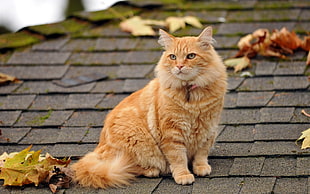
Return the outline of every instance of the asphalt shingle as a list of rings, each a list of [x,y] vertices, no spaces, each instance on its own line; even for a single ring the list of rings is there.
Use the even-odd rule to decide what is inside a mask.
[[[278,63],[274,62],[258,61],[257,63],[256,61],[256,66],[255,73],[256,75],[265,76],[273,75],[276,67],[276,64]]]
[[[296,166],[297,162],[296,158],[280,157],[282,158],[266,158],[261,173],[262,176],[295,176],[296,174]]]
[[[273,96],[274,94],[274,92],[239,92],[238,95],[237,106],[240,107],[248,107],[265,106]]]
[[[231,177],[229,178],[220,178],[206,179],[208,178],[202,179],[198,179],[194,184],[192,192],[193,194],[204,193],[224,193],[228,191],[232,193],[239,193],[240,190],[242,186],[244,180],[243,178],[235,177]]]
[[[307,187],[307,178],[280,178],[282,179],[277,179],[274,190],[273,189],[274,193],[307,193],[308,188]]]
[[[268,104],[268,106],[292,106],[296,107],[301,106],[310,106],[310,93],[308,92],[298,92],[294,91],[296,92],[280,92],[276,93],[272,99]]]
[[[0,111],[0,122],[1,120],[0,125],[3,126],[12,126],[18,119],[21,113],[21,111]]]
[[[62,65],[66,62],[70,55],[70,53],[64,52],[58,53],[60,52],[15,52],[12,56],[7,63],[7,64],[24,65],[40,65],[44,64],[49,65]]]
[[[217,137],[217,141],[220,142],[253,142],[254,140],[254,135],[256,132],[254,128],[254,125],[239,125],[235,126],[226,126],[222,133]]]
[[[263,167],[265,158],[263,157],[258,157],[254,158],[236,158],[235,157],[234,162],[230,170],[229,175],[235,176],[233,175],[255,176],[259,176]]]
[[[245,177],[244,180],[240,193],[245,193],[243,194],[250,193],[272,193],[276,180],[276,178],[272,177],[259,177],[261,178],[253,177]]]
[[[0,138],[0,142],[3,143],[17,143],[27,134],[28,134],[31,129],[32,128],[1,128],[2,138]]]
[[[27,27],[16,33],[0,35],[0,72],[15,76],[22,81],[0,86],[0,152],[12,152],[19,151],[33,144],[33,150],[42,149],[55,157],[71,157],[75,160],[93,150],[97,146],[105,117],[119,102],[132,93],[144,87],[154,76],[153,70],[162,53],[161,45],[157,43],[158,35],[152,36],[135,37],[119,29],[120,18],[111,13],[116,10],[124,18],[136,15],[146,19],[165,19],[170,16],[196,16],[205,26],[212,25],[214,38],[217,42],[214,46],[223,59],[232,58],[238,51],[238,42],[242,36],[259,28],[266,28],[270,31],[284,27],[295,32],[301,39],[309,33],[310,25],[310,2],[305,0],[297,1],[185,1],[181,3],[171,0],[146,1],[142,0],[134,0],[127,2],[120,2],[114,5],[112,9],[93,12],[77,12],[61,22]],[[157,178],[139,178],[129,187],[108,190],[85,188],[73,185],[69,189],[58,191],[64,193],[287,193],[309,193],[310,186],[309,157],[309,149],[301,150],[295,141],[303,131],[309,128],[310,120],[302,111],[310,113],[310,84],[309,79],[310,69],[304,64],[308,53],[300,49],[284,59],[271,58],[259,55],[251,60],[252,66],[246,69],[253,76],[245,77],[228,69],[228,88],[216,143],[211,150],[209,160],[212,170],[211,175],[204,177],[195,177],[194,184],[183,186],[177,185],[170,175]],[[27,186],[22,189],[0,187],[0,193],[49,193],[47,188]],[[80,77],[84,78],[95,73],[103,77],[88,82],[84,81],[73,87],[57,85],[60,81]],[[188,25],[172,34],[178,36],[198,35],[202,30]],[[157,32],[160,26],[154,26]]]
[[[21,110],[28,109],[28,108],[32,103],[36,97],[36,95],[10,95],[3,97],[1,95],[0,100],[0,110]]]
[[[107,113],[108,112],[94,111],[75,111],[70,118],[65,124],[65,126],[83,127],[98,126],[102,126],[104,118]]]
[[[53,79],[59,79],[65,74],[69,67],[69,66],[20,66],[10,66],[8,67],[0,67],[0,72],[2,72],[17,77],[22,80],[39,80],[46,79],[44,80]]]

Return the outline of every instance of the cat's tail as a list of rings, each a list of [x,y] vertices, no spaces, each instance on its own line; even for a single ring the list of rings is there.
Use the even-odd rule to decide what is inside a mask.
[[[75,175],[74,180],[84,187],[104,188],[103,189],[110,187],[121,187],[127,185],[129,185],[131,181],[135,178],[135,168],[129,157],[123,154],[114,155],[113,157],[105,157],[103,153],[90,152],[81,159],[70,167],[75,171]]]

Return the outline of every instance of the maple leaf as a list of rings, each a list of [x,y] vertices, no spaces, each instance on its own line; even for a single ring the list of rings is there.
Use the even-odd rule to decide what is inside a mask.
[[[237,72],[242,70],[246,68],[251,66],[250,61],[250,59],[246,56],[244,56],[244,57],[228,59],[224,61],[224,63],[227,67],[234,68],[234,72]]]
[[[165,22],[164,21],[156,20],[145,20],[138,16],[134,16],[121,22],[120,25],[121,29],[126,32],[130,32],[132,35],[137,36],[153,36],[156,34],[154,30],[152,29],[151,25],[165,26]]]
[[[271,40],[271,36],[269,30],[267,29],[259,29],[250,34],[246,35],[246,36],[241,38],[238,43],[239,51],[236,56],[236,57],[247,56],[250,58],[254,57],[258,54],[263,55],[261,56],[285,58],[287,57],[281,53],[287,52],[291,53],[291,50],[281,48],[277,48],[277,45]]]
[[[280,31],[276,29],[273,32],[270,38],[270,40],[280,46],[282,49],[290,51],[290,53],[293,53],[293,49],[294,50],[298,48],[302,45],[302,40],[297,36],[295,32],[289,32],[284,26]]]
[[[298,143],[302,142],[301,147],[301,149],[305,149],[310,148],[310,128],[302,132],[302,134],[296,141],[297,146],[298,144]]]
[[[192,16],[178,17],[171,16],[167,18],[166,18],[165,22],[166,22],[169,29],[169,32],[172,33],[180,29],[182,29],[186,27],[186,23],[187,24],[191,25],[197,28],[202,28],[202,24],[200,22],[196,17]]]
[[[196,17],[191,16],[179,17],[175,17],[173,16],[166,18],[166,21],[158,20],[143,19],[139,16],[135,16],[120,22],[120,27],[123,31],[128,32],[135,36],[153,36],[156,34],[152,27],[153,26],[155,26],[168,27],[170,32],[174,32],[178,30],[178,29],[185,28],[187,24],[191,25],[197,28],[202,28],[202,25]]]
[[[48,176],[50,171],[51,171],[56,167],[66,167],[70,163],[71,159],[65,159],[61,160],[54,158],[48,154],[42,158],[40,155],[42,150],[34,151],[30,151],[32,146],[30,146],[18,153],[10,154],[5,153],[0,157],[2,164],[0,167],[0,179],[4,179],[4,184],[2,185],[9,186],[20,186],[33,183],[36,187],[40,183],[45,182]]]
[[[301,44],[301,48],[306,51],[310,51],[310,36],[305,36]]]

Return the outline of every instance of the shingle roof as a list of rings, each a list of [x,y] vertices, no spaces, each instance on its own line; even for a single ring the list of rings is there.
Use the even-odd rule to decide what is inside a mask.
[[[134,37],[127,33],[121,31],[118,25],[122,17],[137,15],[150,19],[163,19],[171,15],[175,16],[192,15],[197,17],[206,25],[212,25],[215,30],[216,48],[223,58],[232,57],[236,52],[236,44],[241,36],[252,32],[258,28],[279,29],[284,26],[302,36],[310,30],[310,2],[305,0],[296,1],[215,1],[139,0],[119,3],[107,10],[95,12],[84,12],[76,13],[62,22],[51,24],[27,27],[16,33],[0,35],[0,72],[16,76],[23,82],[0,87],[0,125],[3,136],[10,139],[8,143],[5,139],[0,139],[0,153],[5,152],[19,151],[31,144],[35,145],[33,149],[42,149],[56,157],[71,156],[75,159],[92,150],[96,145],[105,115],[120,101],[131,93],[143,87],[153,76],[152,71],[161,54],[160,47],[157,42],[157,37]],[[196,179],[194,185],[182,186],[176,185],[171,177],[167,177],[152,179],[140,178],[131,186],[124,189],[113,189],[106,191],[75,187],[65,190],[69,193],[117,193],[121,192],[132,193],[304,193],[310,192],[310,150],[302,150],[294,143],[303,131],[310,127],[310,119],[301,113],[302,108],[310,114],[310,94],[309,81],[310,69],[305,64],[306,52],[299,51],[286,61],[260,57],[253,59],[253,67],[248,70],[255,76],[243,78],[229,70],[229,88],[221,121],[220,134],[209,158],[213,171],[209,177]],[[197,35],[201,30],[189,27],[175,33],[175,35]],[[30,193],[40,193],[47,188],[26,187],[23,191]],[[8,188],[0,187],[0,193],[16,192],[20,188]],[[61,83],[77,85],[73,87],[62,87]]]

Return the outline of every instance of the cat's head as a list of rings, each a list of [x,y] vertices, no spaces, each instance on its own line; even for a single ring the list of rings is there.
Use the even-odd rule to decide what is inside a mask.
[[[162,55],[160,60],[156,68],[156,74],[158,78],[168,86],[166,87],[178,88],[183,86],[186,84],[195,84],[199,86],[203,87],[214,81],[220,74],[223,70],[223,65],[221,59],[215,51],[212,45],[214,41],[212,37],[212,27],[208,27],[203,30],[199,36],[195,37],[175,37],[162,30],[159,31],[160,36],[158,42],[162,45],[165,50]]]

